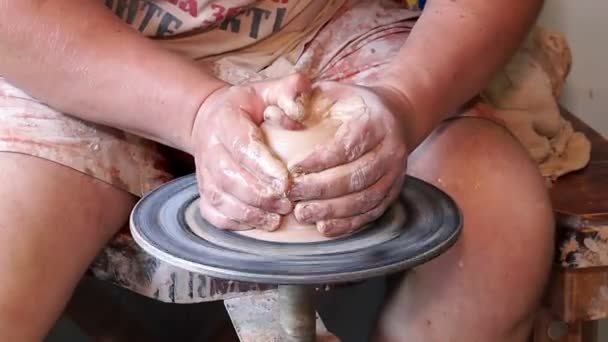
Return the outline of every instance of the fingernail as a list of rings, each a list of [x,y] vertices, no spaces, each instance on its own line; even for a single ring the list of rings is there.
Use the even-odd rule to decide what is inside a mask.
[[[293,205],[291,201],[286,198],[282,198],[278,200],[276,210],[279,214],[285,215],[290,213],[293,209]]]
[[[325,221],[319,221],[321,222],[317,222],[317,230],[324,235],[326,235],[326,236],[331,232],[332,228],[332,226],[327,223],[329,222]]]
[[[324,235],[328,237],[335,237],[349,232],[348,227],[349,229],[349,224],[347,221],[339,220],[329,220],[327,221],[321,221],[317,223],[317,229]]]
[[[289,189],[288,197],[292,200],[297,200],[301,199],[302,195],[302,186],[298,183],[294,181],[294,182],[290,190]]]
[[[312,205],[308,205],[304,204],[306,205],[299,205],[296,210],[295,214],[298,221],[308,221],[313,215],[314,211],[316,211],[316,206]]]
[[[273,231],[277,229],[280,226],[281,216],[277,214],[268,214],[265,219],[264,225],[264,229],[269,231]]]

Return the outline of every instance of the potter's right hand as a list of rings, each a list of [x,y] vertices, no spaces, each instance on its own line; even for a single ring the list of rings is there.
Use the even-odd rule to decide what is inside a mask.
[[[196,171],[201,199],[201,212],[203,217],[218,228],[234,230],[242,230],[256,228],[273,231],[279,227],[282,215],[291,212],[293,205],[286,195],[289,185],[288,171],[283,163],[274,156],[264,142],[259,126],[265,119],[278,121],[285,126],[295,126],[305,112],[300,97],[308,92],[310,85],[308,79],[297,74],[284,78],[235,86],[226,86],[214,92],[204,103],[199,110],[193,124],[191,150],[196,162]]]

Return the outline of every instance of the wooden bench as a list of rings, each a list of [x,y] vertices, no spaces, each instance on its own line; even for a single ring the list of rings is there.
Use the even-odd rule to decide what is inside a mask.
[[[534,334],[534,342],[558,341],[563,342],[590,342],[597,341],[597,320],[608,317],[608,141],[597,132],[567,111],[563,111],[564,117],[572,122],[575,129],[586,134],[593,144],[590,164],[583,170],[559,178],[550,190],[557,221],[556,250],[554,270],[546,295],[543,314],[537,323]]]

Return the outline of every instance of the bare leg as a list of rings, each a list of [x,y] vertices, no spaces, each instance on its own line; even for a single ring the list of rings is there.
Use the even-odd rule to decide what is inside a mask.
[[[549,200],[543,181],[525,152],[509,134],[497,125],[481,119],[462,118],[445,124],[410,156],[410,173],[439,187],[452,196],[464,211],[464,231],[460,241],[450,251],[409,274],[396,293],[380,322],[381,341],[465,342],[524,342],[527,338],[549,273],[553,246],[553,218]]]
[[[127,222],[129,213],[135,200],[131,195],[75,171],[51,162],[19,154],[0,153],[0,245],[2,249],[0,256],[0,341],[41,341],[60,314],[84,271],[106,241]]]

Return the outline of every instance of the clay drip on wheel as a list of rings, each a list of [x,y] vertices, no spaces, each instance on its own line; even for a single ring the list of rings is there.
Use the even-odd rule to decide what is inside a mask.
[[[361,98],[355,97],[335,103],[330,103],[324,99],[314,96],[310,101],[308,117],[303,123],[306,128],[299,130],[288,130],[268,121],[264,122],[261,127],[270,148],[285,165],[290,166],[303,159],[318,145],[329,142],[337,131],[345,114],[356,112],[352,109],[360,108],[365,105]],[[281,226],[275,232],[268,232],[256,229],[236,233],[262,240],[291,243],[323,241],[332,239],[321,234],[314,225],[303,224],[298,222],[292,213],[283,219]]]

